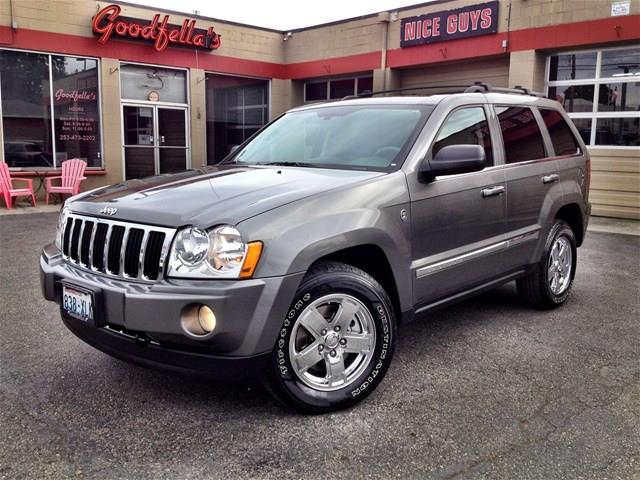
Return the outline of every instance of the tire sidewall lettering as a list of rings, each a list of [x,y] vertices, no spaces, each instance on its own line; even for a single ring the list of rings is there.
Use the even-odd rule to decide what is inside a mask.
[[[288,353],[290,337],[297,319],[306,306],[313,300],[331,291],[335,292],[339,291],[356,297],[365,304],[373,317],[379,340],[376,341],[374,356],[370,364],[357,382],[341,391],[332,392],[330,393],[342,395],[344,400],[348,398],[355,399],[374,388],[384,375],[382,374],[388,366],[393,340],[392,326],[390,315],[381,300],[371,292],[365,294],[360,291],[362,287],[356,289],[335,287],[330,284],[317,289],[313,288],[296,298],[286,315],[276,341],[275,353],[278,372],[282,381],[290,385],[290,388],[296,388],[304,392],[312,391],[315,395],[322,393],[311,390],[303,384],[294,372]]]

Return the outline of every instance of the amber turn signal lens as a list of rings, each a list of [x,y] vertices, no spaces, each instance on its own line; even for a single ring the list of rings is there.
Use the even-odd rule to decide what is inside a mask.
[[[263,247],[263,243],[259,241],[248,243],[247,250],[243,264],[240,272],[239,277],[244,279],[252,277],[259,261]]]

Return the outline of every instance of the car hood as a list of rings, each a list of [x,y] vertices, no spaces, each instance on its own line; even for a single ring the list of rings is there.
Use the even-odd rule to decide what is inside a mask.
[[[171,227],[194,225],[206,228],[220,223],[237,224],[243,220],[280,206],[313,195],[379,176],[384,173],[299,167],[254,167],[223,165],[133,180],[97,189],[74,198],[69,207],[73,212],[120,220]]]

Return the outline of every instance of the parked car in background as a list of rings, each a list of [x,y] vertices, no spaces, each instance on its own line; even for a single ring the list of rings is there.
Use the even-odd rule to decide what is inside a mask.
[[[324,412],[351,406],[371,393],[382,380],[392,360],[398,324],[413,320],[416,315],[515,280],[522,299],[536,308],[555,308],[566,301],[577,269],[577,249],[583,242],[588,220],[589,156],[580,135],[558,103],[520,90],[495,89],[479,83],[462,93],[402,97],[367,96],[293,109],[258,132],[218,165],[104,187],[72,198],[61,213],[55,242],[45,247],[40,260],[44,298],[59,303],[65,326],[88,343],[115,357],[148,365],[226,377],[260,375],[277,399],[307,412]]]

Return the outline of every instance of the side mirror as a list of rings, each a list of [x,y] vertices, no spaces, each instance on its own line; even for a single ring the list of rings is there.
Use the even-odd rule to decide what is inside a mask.
[[[230,149],[229,154],[231,154],[235,152],[239,147],[239,145],[232,145]]]
[[[479,145],[467,144],[460,144],[446,146],[439,150],[435,156],[431,159],[425,159],[422,164],[420,170],[420,177],[430,182],[437,176],[458,174],[479,171],[485,168],[486,157],[484,148]]]

